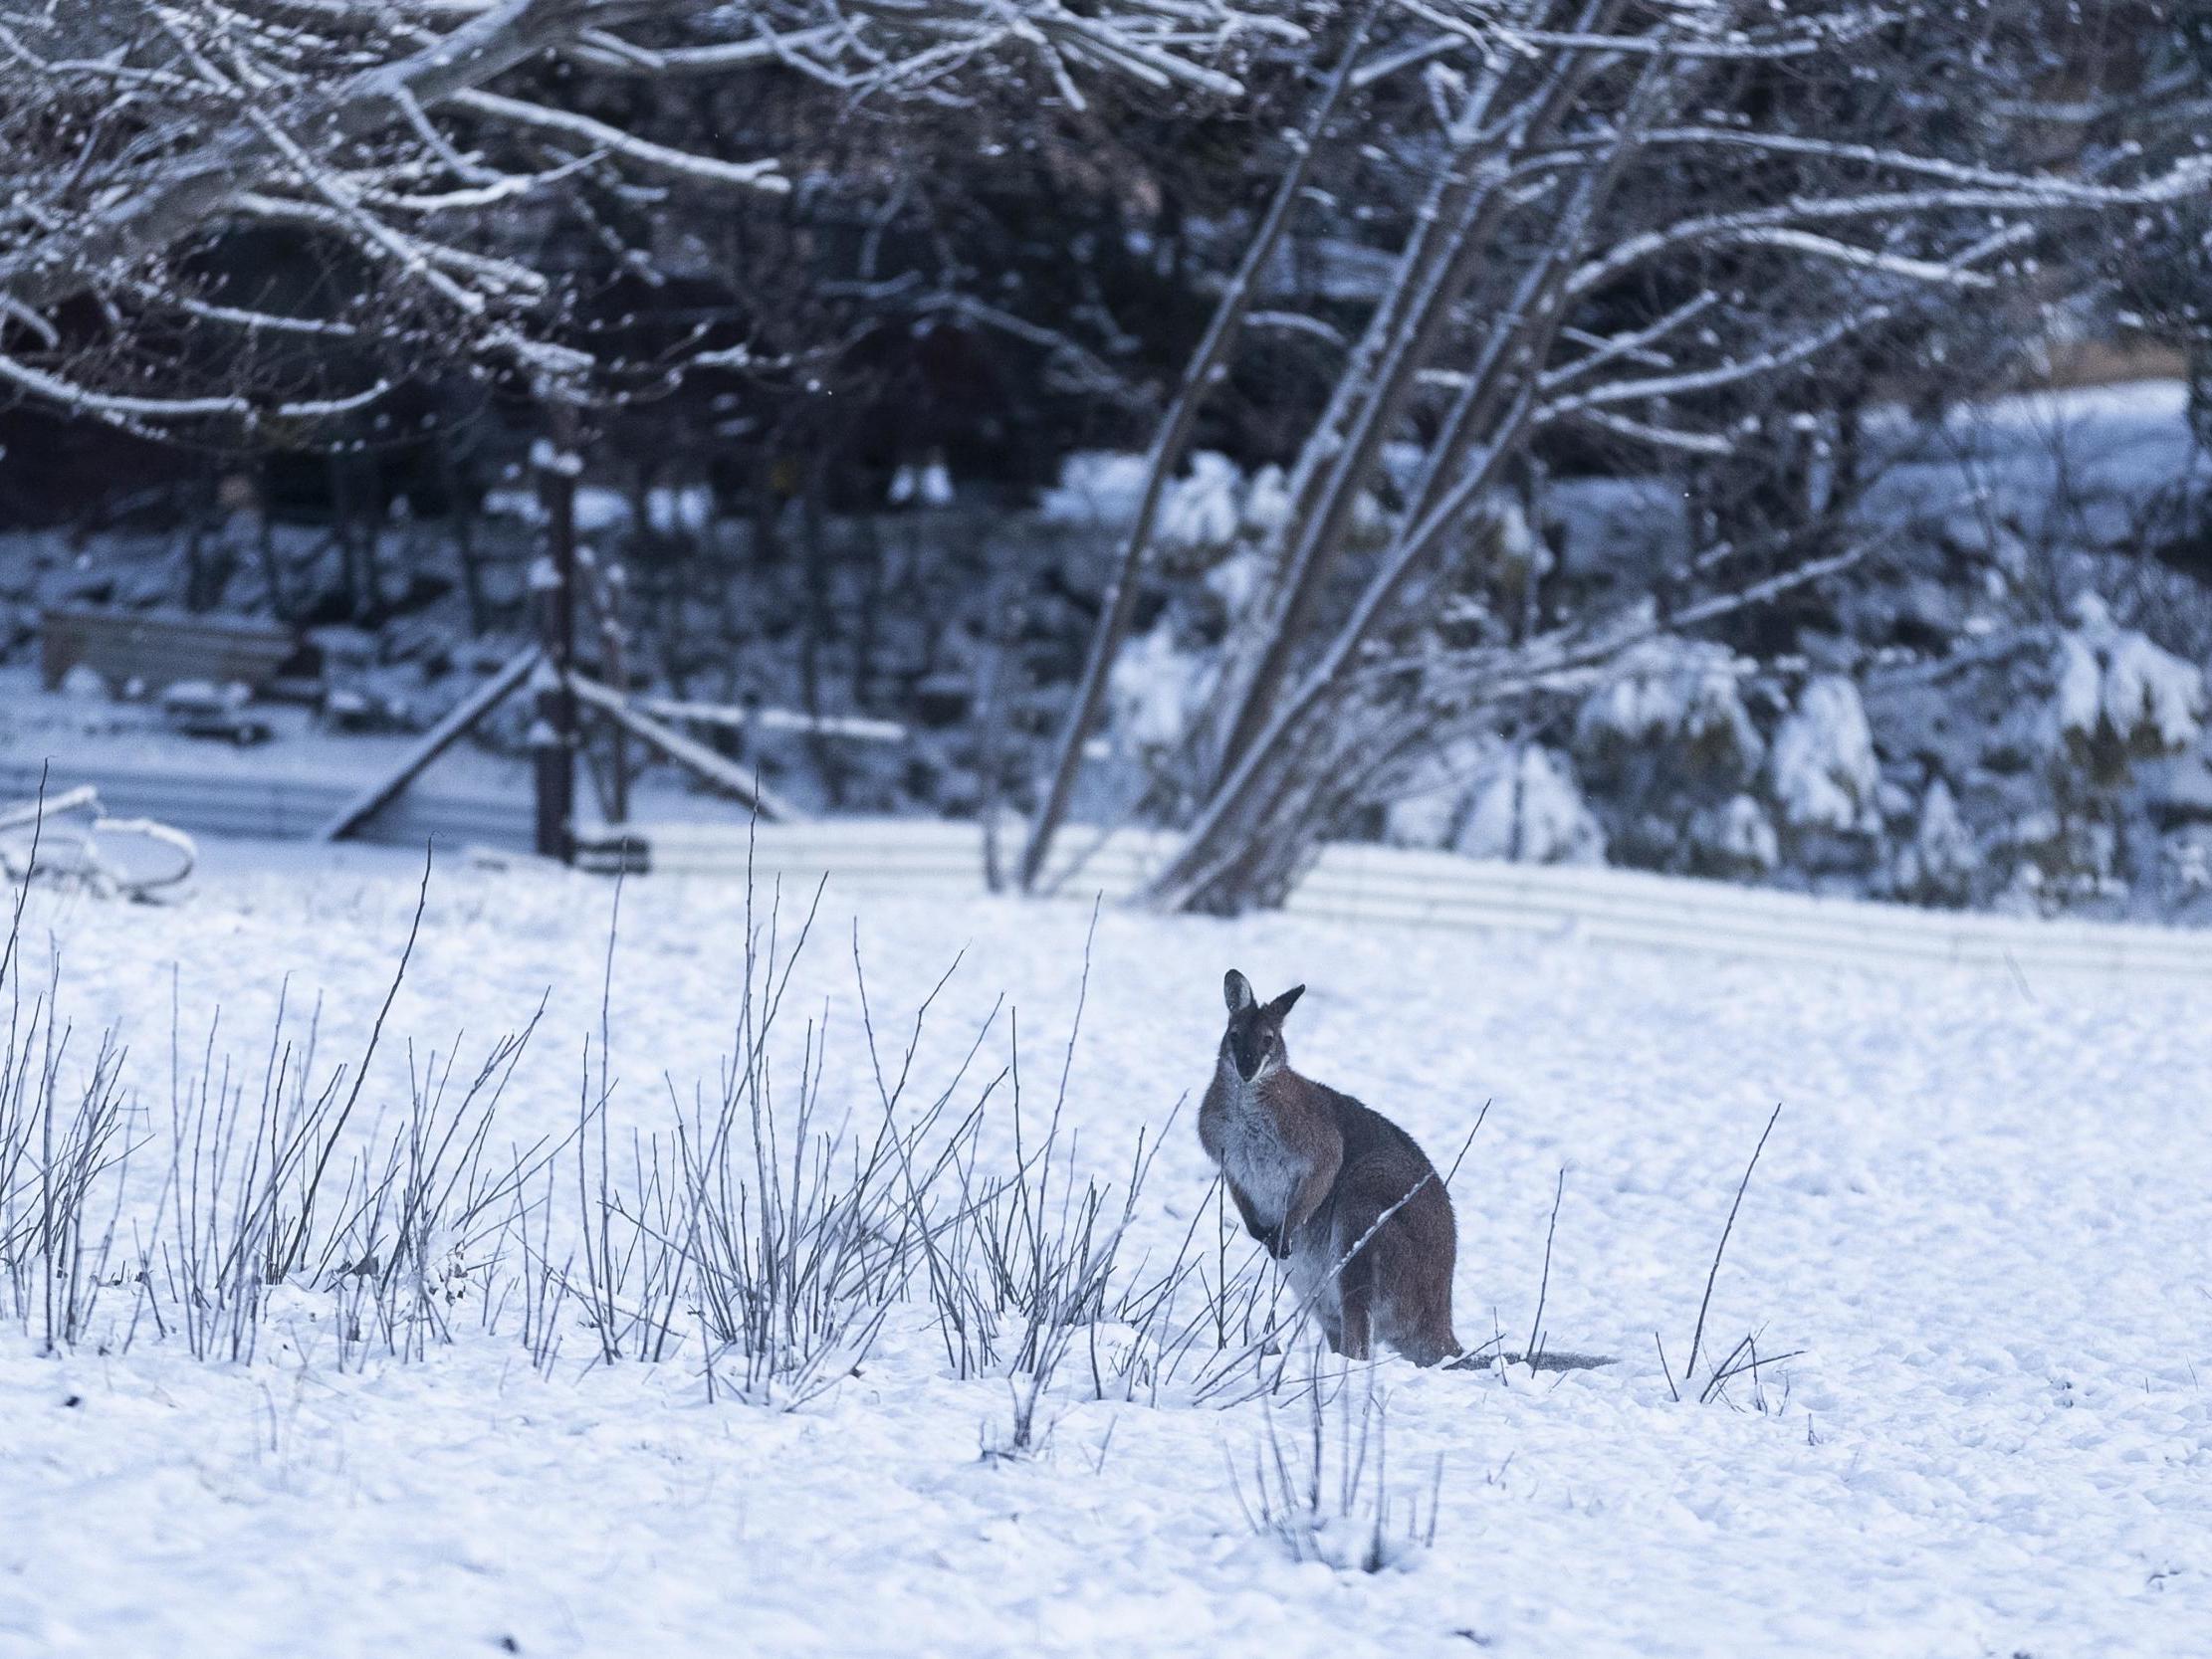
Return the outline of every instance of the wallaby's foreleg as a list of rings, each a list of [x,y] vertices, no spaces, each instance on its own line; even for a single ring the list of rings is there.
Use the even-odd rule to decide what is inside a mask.
[[[1333,1143],[1313,1164],[1294,1190],[1282,1224],[1279,1255],[1286,1256],[1290,1253],[1291,1241],[1330,1197],[1342,1164],[1342,1146],[1332,1138]]]
[[[1246,1229],[1250,1236],[1264,1245],[1271,1255],[1281,1255],[1275,1230],[1259,1220],[1249,1199],[1237,1183],[1224,1172],[1221,1177]]]

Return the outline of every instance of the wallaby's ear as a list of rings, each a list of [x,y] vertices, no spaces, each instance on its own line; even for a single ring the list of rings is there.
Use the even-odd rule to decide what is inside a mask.
[[[1301,983],[1282,993],[1267,1005],[1267,1012],[1278,1022],[1286,1015],[1303,994],[1306,987]]]
[[[1250,985],[1245,976],[1235,969],[1229,969],[1224,976],[1223,985],[1224,998],[1228,1011],[1233,1014],[1253,1006],[1255,999]]]

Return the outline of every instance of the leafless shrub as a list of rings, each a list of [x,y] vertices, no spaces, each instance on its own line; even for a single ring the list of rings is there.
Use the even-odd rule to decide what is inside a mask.
[[[403,1098],[371,1067],[422,932],[428,867],[403,949],[359,1055],[332,1068],[319,1060],[323,1006],[295,1011],[287,986],[252,1062],[226,1059],[219,1022],[188,1053],[179,986],[172,992],[169,1110],[134,1134],[117,1039],[109,1038],[72,1094],[52,985],[26,1000],[19,971],[20,900],[0,970],[0,993],[15,995],[0,1091],[0,1282],[12,1313],[58,1346],[86,1341],[96,1303],[121,1291],[129,1309],[104,1330],[120,1346],[175,1337],[199,1359],[250,1362],[260,1351],[274,1292],[308,1297],[344,1369],[384,1356],[413,1360],[462,1330],[512,1331],[544,1376],[585,1337],[593,1363],[675,1360],[696,1343],[708,1393],[795,1409],[853,1371],[902,1308],[935,1334],[956,1376],[1003,1380],[1014,1410],[993,1451],[1031,1453],[1049,1437],[1052,1394],[1157,1402],[1164,1390],[1204,1399],[1281,1390],[1299,1323],[1270,1264],[1241,1238],[1216,1186],[1167,1255],[1132,1248],[1149,1175],[1167,1132],[1141,1131],[1119,1179],[1098,1175],[1065,1118],[1090,969],[1091,943],[1049,1111],[1028,1108],[1018,1021],[995,1002],[955,1066],[925,1094],[913,1085],[925,1024],[959,959],[921,1003],[895,1066],[878,1038],[857,942],[853,962],[877,1096],[860,1124],[832,1119],[821,1086],[833,1034],[825,1013],[779,1043],[793,970],[819,917],[820,888],[793,929],[777,891],[748,915],[735,1045],[714,1086],[677,1096],[661,1130],[615,1131],[612,994],[621,908],[617,887],[601,986],[599,1028],[581,1047],[573,1128],[496,1152],[497,1108],[545,1012],[464,1067],[456,1051],[408,1052]],[[983,1131],[1002,1120],[1011,1131],[1011,1161],[994,1168]],[[134,1149],[148,1179],[128,1180]]]
[[[1672,1397],[1679,1400],[1685,1387],[1693,1389],[1700,1403],[1728,1399],[1727,1386],[1739,1377],[1750,1376],[1754,1408],[1764,1412],[1787,1404],[1788,1381],[1779,1402],[1770,1402],[1761,1369],[1798,1356],[1802,1349],[1778,1354],[1761,1354],[1758,1345],[1759,1332],[1745,1335],[1718,1360],[1705,1346],[1705,1328],[1721,1263],[1749,1182],[1781,1111],[1779,1102],[1770,1117],[1745,1170],[1712,1257],[1685,1365],[1678,1379],[1668,1364],[1662,1343],[1655,1332],[1655,1346]]]
[[[123,1103],[118,1077],[121,1054],[111,1035],[102,1039],[88,1074],[79,1082],[66,1080],[74,1032],[56,1016],[54,992],[60,969],[25,1009],[18,951],[22,907],[19,895],[0,968],[0,987],[10,1002],[0,1078],[0,1289],[14,1318],[39,1330],[46,1350],[76,1343],[87,1328],[107,1282],[114,1240],[113,1174],[126,1154],[122,1131]]]
[[[1442,1459],[1438,1457],[1425,1495],[1420,1487],[1394,1486],[1388,1461],[1387,1398],[1374,1390],[1370,1371],[1366,1388],[1355,1391],[1348,1371],[1340,1386],[1326,1394],[1318,1387],[1306,1391],[1304,1432],[1287,1449],[1272,1409],[1266,1413],[1264,1436],[1252,1459],[1253,1495],[1247,1498],[1232,1457],[1227,1461],[1232,1493],[1254,1534],[1276,1541],[1295,1562],[1318,1561],[1342,1571],[1376,1572],[1410,1568],[1434,1542],[1440,1505]]]

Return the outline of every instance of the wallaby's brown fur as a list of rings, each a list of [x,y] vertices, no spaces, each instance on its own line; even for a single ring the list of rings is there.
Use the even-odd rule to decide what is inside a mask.
[[[1398,1126],[1354,1099],[1291,1071],[1282,1036],[1282,1020],[1304,990],[1302,984],[1261,1005],[1242,974],[1231,969],[1223,979],[1228,1021],[1198,1121],[1203,1146],[1220,1171],[1248,1231],[1280,1261],[1300,1302],[1314,1313],[1335,1351],[1364,1359],[1378,1339],[1422,1366],[1459,1356],[1450,1311],[1456,1223],[1443,1183],[1420,1146]]]

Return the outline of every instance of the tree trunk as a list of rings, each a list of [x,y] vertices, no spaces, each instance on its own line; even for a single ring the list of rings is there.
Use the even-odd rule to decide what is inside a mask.
[[[1186,371],[1148,456],[1146,485],[1108,589],[1072,704],[1057,740],[1047,780],[1021,860],[1019,879],[1024,892],[1032,888],[1064,818],[1086,741],[1096,724],[1113,664],[1126,640],[1158,513],[1169,480],[1184,457],[1205,400],[1223,372],[1250,309],[1254,291],[1283,236],[1372,23],[1374,8],[1371,4],[1356,21],[1338,66],[1320,96],[1266,213],[1246,249]]]

